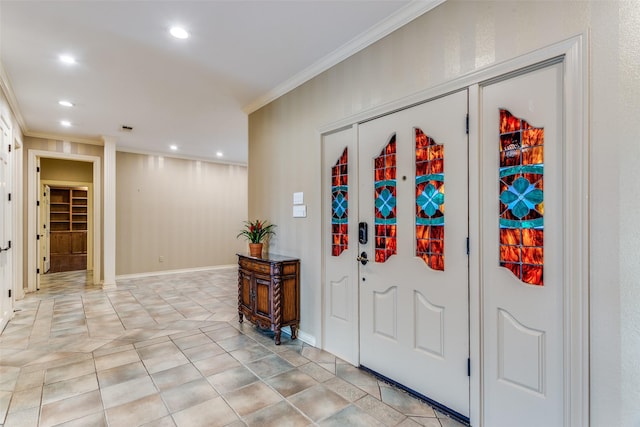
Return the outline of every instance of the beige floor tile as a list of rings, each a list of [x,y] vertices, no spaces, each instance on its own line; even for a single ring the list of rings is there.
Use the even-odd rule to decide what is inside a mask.
[[[395,426],[406,418],[406,416],[389,406],[377,399],[369,395],[368,395],[355,402],[355,404],[379,421],[388,426]]]
[[[223,394],[245,386],[259,380],[253,373],[243,366],[239,366],[207,377],[208,381],[212,384],[219,393]]]
[[[229,404],[236,412],[242,416],[249,414],[280,401],[283,398],[262,382],[257,382],[244,387],[225,394],[224,397]]]
[[[293,369],[293,365],[288,362],[277,355],[273,354],[263,358],[247,364],[247,367],[260,377],[264,379],[281,373]]]
[[[56,427],[107,427],[107,423],[104,412],[99,412],[97,413],[88,415],[84,417],[78,419],[72,420],[62,424],[57,425]]]
[[[337,413],[319,422],[318,425],[322,427],[342,427],[346,426],[353,427],[384,427],[384,425],[358,407],[353,405],[349,405]]]
[[[42,404],[46,404],[89,392],[91,391],[98,390],[98,381],[95,373],[91,373],[85,375],[69,379],[70,380],[60,381],[50,384],[45,385],[42,391]]]
[[[241,365],[238,361],[228,354],[226,353],[197,361],[193,363],[196,368],[200,371],[202,375],[209,376],[223,371],[232,368],[237,367]]]
[[[79,362],[51,368],[46,370],[44,383],[49,384],[70,379],[89,374],[95,373],[95,362],[91,359],[90,359]]]
[[[318,382],[310,376],[296,369],[294,369],[270,378],[264,381],[268,384],[283,396],[288,397],[301,391],[318,384]]]
[[[225,353],[225,350],[215,343],[211,342],[210,343],[189,348],[183,350],[183,354],[192,362],[204,359],[220,354]]]
[[[40,407],[35,407],[19,411],[9,413],[6,418],[3,425],[6,427],[16,426],[14,427],[38,427],[38,422]]]
[[[191,364],[184,364],[170,369],[151,374],[151,377],[159,390],[163,391],[188,382],[202,378],[203,376],[198,369]]]
[[[335,377],[323,383],[326,387],[330,389],[347,400],[351,402],[358,400],[366,395],[366,392],[359,388],[338,377]]]
[[[102,403],[99,391],[93,391],[88,393],[83,394],[41,406],[42,407],[39,425],[41,427],[47,427],[52,426],[80,418],[85,416],[103,411]]]
[[[177,412],[199,404],[205,401],[211,400],[219,395],[218,393],[204,377],[190,382],[173,387],[162,392],[161,395],[166,405],[171,413]]]
[[[237,269],[231,269],[118,280],[118,289],[106,291],[86,283],[87,272],[62,273],[44,276],[40,291],[17,302],[21,309],[0,336],[0,425],[5,420],[4,427],[55,426],[145,426],[164,427],[187,426],[285,426],[330,425],[349,426],[385,424],[406,427],[461,427],[459,423],[443,414],[430,412],[430,407],[330,354],[288,337],[284,329],[282,345],[275,346],[272,331],[262,331],[249,322],[239,324],[237,312]]]
[[[155,394],[120,405],[106,410],[106,416],[109,427],[125,427],[138,426],[143,424],[147,424],[155,420],[161,419],[168,415],[168,411],[159,394]]]
[[[330,390],[321,384],[319,384],[290,397],[289,401],[302,412],[311,419],[316,422],[331,416],[337,413],[349,405],[348,401]]]
[[[172,415],[177,427],[220,427],[229,425],[238,419],[237,415],[221,397],[218,397],[213,399],[191,407],[182,411],[177,412]]]
[[[113,353],[95,358],[95,362],[96,370],[99,371],[113,368],[119,366],[140,361],[140,358],[136,350],[126,350],[122,351]]]
[[[292,406],[284,401],[280,402],[257,411],[244,418],[244,421],[248,427],[304,427],[310,425],[311,421]]]
[[[104,370],[98,371],[97,375],[100,386],[103,388],[107,387],[134,379],[146,376],[149,374],[141,361],[137,362],[131,363]]]
[[[4,420],[8,412],[9,407],[12,397],[13,393],[9,391],[0,391],[0,425],[4,423]]]
[[[105,409],[111,408],[131,402],[159,392],[149,376],[142,377],[106,387],[100,389]]]

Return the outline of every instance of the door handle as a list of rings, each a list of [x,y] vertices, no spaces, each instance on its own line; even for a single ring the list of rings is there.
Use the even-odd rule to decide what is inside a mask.
[[[11,241],[9,241],[6,248],[1,248],[0,246],[0,252],[7,251],[10,249],[11,249]]]
[[[357,261],[361,262],[362,265],[366,265],[367,264],[369,260],[368,261],[367,253],[363,251],[356,259]]]

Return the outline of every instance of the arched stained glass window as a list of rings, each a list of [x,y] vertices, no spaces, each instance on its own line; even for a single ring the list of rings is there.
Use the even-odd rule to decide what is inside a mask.
[[[500,140],[499,201],[500,265],[508,269],[524,283],[543,286],[544,193],[543,183],[544,171],[544,128],[536,128],[529,125],[526,121],[514,116],[508,110],[500,109]]]
[[[396,137],[394,133],[389,142],[381,152],[379,156],[374,159],[374,187],[375,209],[375,262],[383,263],[391,256],[397,253],[396,241]]]
[[[332,179],[331,203],[332,209],[332,256],[339,256],[344,250],[348,249],[348,149],[346,146],[344,151],[333,167],[331,175]]]
[[[421,129],[415,128],[416,197],[416,256],[422,258],[429,267],[436,270],[444,271],[444,225],[445,221],[444,208],[445,193],[444,172],[444,146],[436,143],[433,139],[424,134]]]

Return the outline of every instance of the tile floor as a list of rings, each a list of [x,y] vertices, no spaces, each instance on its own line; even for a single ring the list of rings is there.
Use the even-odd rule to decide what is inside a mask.
[[[45,276],[40,290],[17,302],[15,315],[0,337],[0,425],[5,427],[54,426],[279,426],[408,426],[450,427],[463,426],[420,401],[325,352],[283,335],[282,345],[275,347],[271,334],[260,331],[249,323],[239,324],[237,318],[237,269],[228,269],[118,280],[116,289],[106,291],[86,283],[87,272],[59,273]]]

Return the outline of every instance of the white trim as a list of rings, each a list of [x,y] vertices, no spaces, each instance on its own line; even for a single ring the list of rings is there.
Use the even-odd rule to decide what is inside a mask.
[[[588,123],[588,40],[586,34],[581,34],[547,47],[490,66],[414,94],[353,115],[320,127],[321,135],[397,111],[465,88],[469,88],[469,113],[471,118],[469,133],[469,176],[478,176],[479,170],[477,144],[479,140],[478,125],[472,120],[479,117],[479,85],[483,82],[557,58],[562,56],[565,69],[564,82],[564,105],[566,149],[572,156],[565,156],[565,191],[574,197],[566,202],[565,219],[572,218],[565,223],[565,290],[564,323],[565,345],[565,427],[589,427],[589,225],[589,174],[590,156]],[[480,225],[478,216],[470,215],[469,234],[477,238],[470,241],[469,273],[470,277],[470,348],[471,368],[470,391],[470,423],[475,426],[483,426],[482,397],[482,309],[483,303],[479,280],[481,268],[479,254]],[[470,190],[470,207],[479,205],[479,190],[474,191]]]
[[[116,145],[115,138],[111,137],[103,137],[104,143],[103,161],[104,166],[103,203],[103,212],[104,216],[103,225],[103,252],[104,256],[103,275],[103,288],[108,288],[116,286],[116,223]]]
[[[16,232],[14,236],[14,244],[16,248],[23,248],[24,239],[23,234],[24,221],[23,208],[24,193],[23,192],[23,165],[24,151],[22,142],[19,136],[19,131],[14,127],[12,139],[15,145],[13,148],[14,175],[12,199],[12,203],[14,203],[14,217],[13,219]],[[14,283],[13,287],[16,301],[24,298],[23,277],[23,250],[16,250],[13,255],[14,257],[14,271],[13,275]]]
[[[316,347],[316,340],[315,336],[312,335],[301,330],[297,330],[297,339],[311,346]]]
[[[118,152],[137,154],[149,156],[154,156],[166,158],[185,160],[194,161],[198,161],[223,165],[240,166],[247,167],[247,163],[227,162],[223,161],[218,158],[214,159],[213,158],[193,156],[181,155],[173,153],[164,153],[148,150],[132,149],[134,148],[122,147],[118,146],[116,150]]]
[[[93,162],[93,213],[94,217],[93,228],[93,255],[94,259],[93,266],[93,284],[99,284],[101,275],[102,244],[101,231],[101,198],[102,178],[100,174],[101,157],[40,150],[28,150],[27,201],[27,230],[27,292],[37,291],[36,272],[37,265],[36,244],[36,205],[38,190],[38,180],[34,178],[36,174],[36,164],[37,158],[51,158],[78,161]]]
[[[48,140],[62,141],[78,143],[89,145],[103,146],[102,141],[98,140],[67,135],[53,133],[39,132],[31,132],[27,131],[23,133],[25,137],[30,137],[43,139]]]
[[[469,220],[468,229],[470,239],[469,244],[469,336],[470,380],[470,400],[469,417],[471,424],[475,425],[477,420],[483,420],[483,396],[481,391],[483,358],[481,334],[482,329],[479,321],[482,317],[482,296],[480,288],[480,231],[479,216],[471,214],[474,208],[480,206],[479,190],[479,180],[469,180],[468,190],[469,198]],[[468,140],[468,177],[480,177],[479,161],[479,143],[480,137],[477,119],[480,115],[479,88],[477,84],[469,87],[468,96],[469,129]]]
[[[153,272],[136,273],[120,275],[116,275],[116,280],[122,280],[166,275],[185,273],[189,273],[205,271],[227,269],[237,269],[237,264],[231,264],[229,265],[222,265],[214,266],[198,267],[182,269],[157,271]]]
[[[360,123],[437,98],[505,74],[516,71],[553,58],[567,54],[575,43],[579,43],[583,36],[578,35],[550,46],[536,50],[518,57],[488,66],[457,78],[407,96],[355,114],[319,127],[319,133],[325,134],[356,123]]]
[[[411,2],[371,28],[308,67],[264,94],[241,109],[246,113],[250,114],[299,86],[386,36],[441,4],[446,0],[412,0]]]
[[[26,124],[18,106],[18,103],[12,88],[12,86],[1,61],[0,62],[0,88],[5,95],[10,109],[23,132],[27,129]]]

